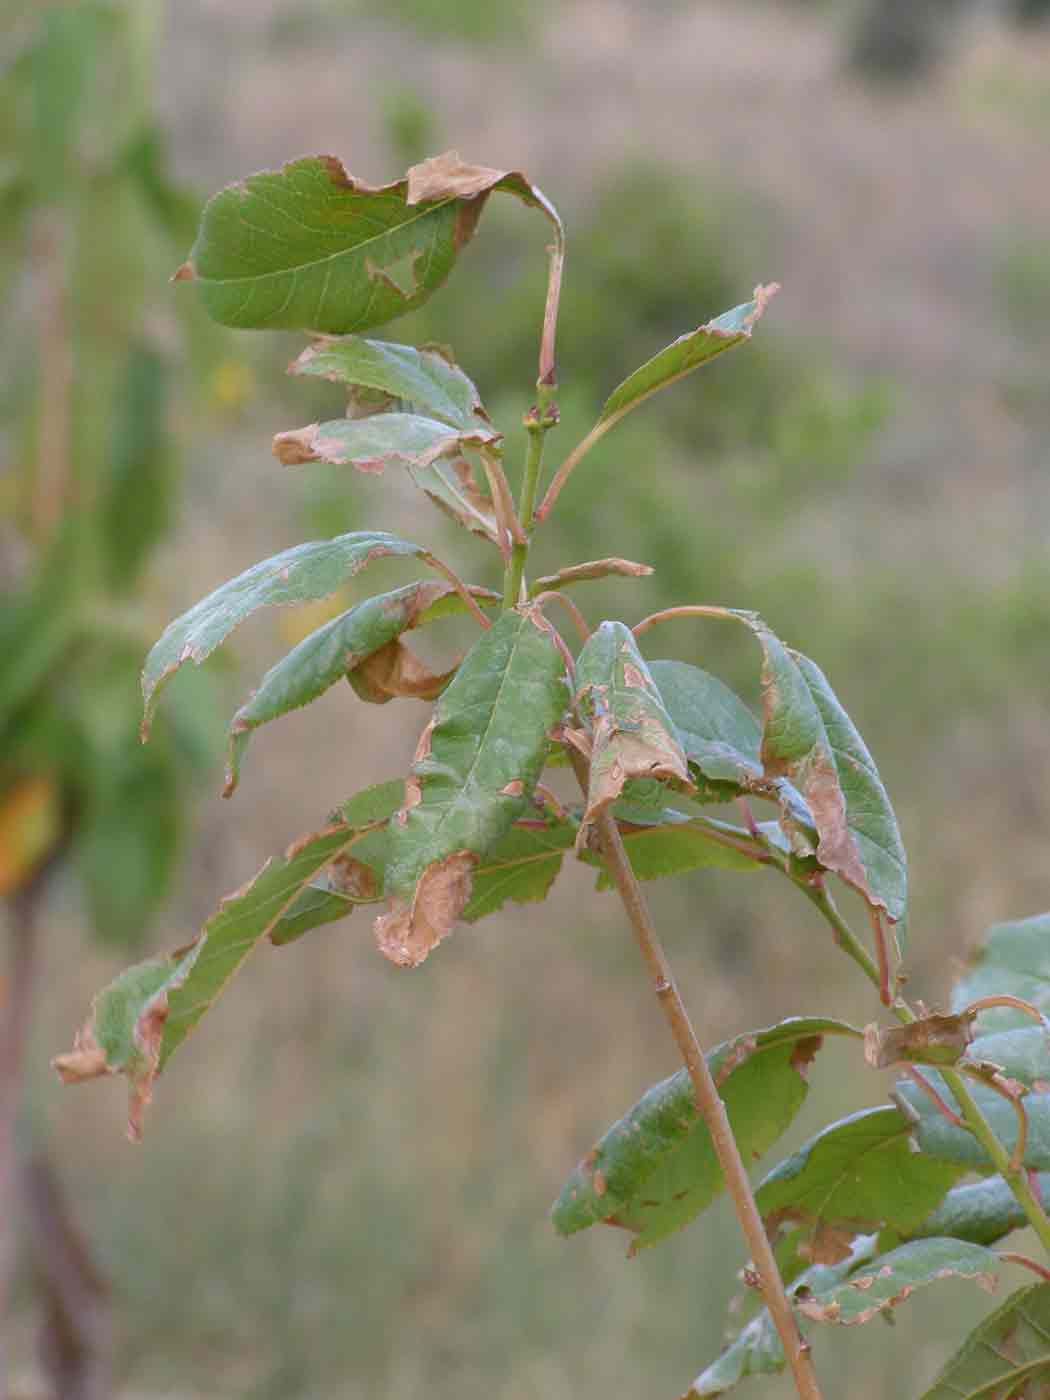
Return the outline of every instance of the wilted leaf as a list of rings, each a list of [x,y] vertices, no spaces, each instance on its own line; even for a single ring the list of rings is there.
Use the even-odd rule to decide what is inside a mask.
[[[979,1245],[947,1238],[930,1238],[909,1243],[878,1257],[850,1274],[848,1279],[818,1291],[811,1289],[803,1298],[797,1286],[793,1291],[800,1313],[814,1321],[851,1325],[863,1323],[899,1305],[918,1288],[945,1278],[972,1278],[991,1292],[997,1283],[999,1259],[993,1252]]]
[[[989,995],[1009,994],[1029,1002],[1045,1015],[1050,1014],[1050,914],[1043,914],[1020,920],[1001,923],[990,927],[983,944],[976,952],[970,970],[954,987],[951,1002],[953,1010],[960,1010],[979,998]],[[1003,1029],[1014,1026],[1029,1026],[1031,1022],[1024,1012],[1009,1008],[997,1008],[980,1012],[980,1025],[986,1029]]]
[[[740,1331],[716,1360],[699,1375],[682,1400],[723,1395],[748,1376],[778,1374],[785,1369],[785,1360],[777,1331],[768,1310],[763,1308]],[[847,1278],[853,1269],[871,1259],[876,1250],[876,1236],[858,1237],[844,1261],[834,1265],[817,1264],[800,1274],[787,1291],[792,1298],[797,1291],[820,1293]]]
[[[157,692],[166,679],[185,662],[202,663],[238,624],[260,607],[316,600],[331,594],[373,560],[387,556],[421,557],[426,553],[420,547],[383,532],[360,531],[325,540],[298,545],[252,567],[219,587],[168,626],[148,655],[141,678],[144,701],[143,736],[148,732]]]
[[[823,867],[836,873],[896,924],[906,912],[907,882],[905,856],[893,810],[867,748],[818,667],[811,660],[787,648],[755,614],[733,613],[754,632],[763,649],[762,689],[765,720],[762,741],[762,756],[766,778],[787,778],[800,790],[820,837],[816,855]]]
[[[273,453],[284,465],[295,465],[317,461],[334,465],[351,465],[365,473],[381,473],[388,465],[399,465],[422,470],[441,458],[459,455],[467,445],[477,446],[497,441],[498,436],[491,429],[477,428],[465,432],[435,419],[402,412],[387,412],[356,419],[344,418],[277,434],[273,441]]]
[[[724,1185],[710,1135],[696,1107],[691,1080],[684,1069],[649,1090],[625,1117],[611,1127],[568,1179],[552,1211],[555,1228],[567,1235],[600,1221],[621,1226],[637,1234],[632,1249],[652,1244],[689,1222],[715,1198]],[[773,1027],[735,1037],[706,1055],[725,1106],[744,1161],[755,1159],[767,1150],[793,1119],[807,1094],[807,1068],[828,1034],[858,1037],[861,1032],[841,1021],[824,1018],[791,1018]]]
[[[576,663],[576,705],[581,718],[591,728],[590,780],[585,814],[577,844],[582,849],[589,827],[621,794],[628,779],[657,778],[689,792],[692,788],[682,748],[655,683],[628,627],[620,622],[603,622],[582,647]]]
[[[388,593],[369,598],[313,632],[265,674],[253,697],[237,711],[230,725],[230,745],[224,796],[230,796],[236,787],[243,755],[254,729],[313,701],[344,676],[353,677],[355,670],[386,649],[405,631],[416,627],[436,601],[453,590],[447,584],[436,582],[416,582]],[[388,676],[382,699],[405,692],[394,684],[405,669],[403,663],[392,668],[388,661],[380,670]],[[435,678],[428,672],[432,685],[414,689],[425,698],[432,698],[433,682],[438,678],[442,686],[448,677]],[[376,698],[371,688],[367,698]]]
[[[401,966],[417,966],[460,918],[470,896],[472,871],[525,811],[547,756],[549,732],[561,717],[565,705],[564,664],[549,625],[537,609],[526,607],[504,612],[489,631],[476,641],[437,703],[433,717],[420,740],[401,811],[391,820],[387,891],[392,900],[390,912],[377,921],[376,934],[383,953]]]
[[[1050,1284],[1042,1283],[1019,1289],[994,1313],[979,1324],[920,1400],[1041,1400],[1050,1385]]]
[[[227,187],[208,201],[190,258],[176,276],[195,279],[208,313],[219,323],[236,327],[301,329],[338,334],[372,329],[420,306],[446,279],[461,248],[471,239],[488,193],[498,186],[533,204],[541,200],[521,174],[466,165],[452,152],[409,170],[407,178],[376,188],[353,178],[333,156],[307,157]]]
[[[289,368],[291,374],[314,376],[355,387],[365,387],[411,405],[416,412],[451,425],[463,433],[492,432],[475,386],[445,351],[438,347],[416,347],[355,337],[338,340],[323,340],[307,348]]]
[[[907,1024],[886,1028],[872,1024],[865,1030],[865,1059],[874,1068],[883,1068],[901,1062],[953,1066],[966,1052],[973,1040],[974,1014],[946,1015],[933,1013],[922,1016]]]
[[[570,584],[613,576],[630,577],[646,577],[654,572],[652,567],[621,558],[610,557],[563,568],[554,574],[538,578],[529,589],[530,596],[535,596],[544,591],[560,589]]]
[[[860,1111],[824,1129],[769,1173],[756,1192],[756,1202],[770,1234],[788,1224],[805,1226],[809,1243],[800,1251],[814,1262],[836,1263],[848,1253],[852,1237],[889,1226],[902,1235],[922,1224],[966,1168],[934,1160],[914,1151],[910,1138],[911,1123],[896,1107],[888,1106]]]
[[[428,701],[435,700],[455,673],[455,666],[442,673],[435,673],[423,662],[399,639],[395,639],[378,649],[347,674],[347,679],[358,697],[369,703],[384,704],[395,698],[413,698]]]
[[[56,1058],[53,1065],[67,1083],[119,1072],[129,1077],[129,1133],[134,1139],[140,1135],[144,1107],[150,1102],[153,1081],[181,1043],[207,1011],[259,940],[272,930],[306,884],[365,833],[340,822],[295,843],[282,858],[272,860],[246,885],[223,901],[193,942],[166,958],[151,960],[126,971],[94,1000],[91,1017],[76,1037],[73,1053]]]

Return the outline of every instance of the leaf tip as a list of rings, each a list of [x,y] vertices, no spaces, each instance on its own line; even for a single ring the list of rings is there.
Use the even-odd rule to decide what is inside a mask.
[[[179,266],[171,276],[170,281],[174,282],[194,280],[196,275],[191,260],[186,260]]]

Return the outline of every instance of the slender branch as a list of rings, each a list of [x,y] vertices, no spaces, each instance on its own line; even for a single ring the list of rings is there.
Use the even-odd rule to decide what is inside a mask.
[[[610,421],[597,423],[590,431],[576,446],[558,468],[553,477],[542,501],[535,513],[536,522],[541,522],[548,516],[557,498],[571,473],[586,454],[614,423]]]
[[[559,602],[571,619],[582,641],[586,642],[592,634],[592,630],[577,605],[565,594],[558,590],[547,590],[537,595],[531,600],[541,607],[545,602],[550,600]]]
[[[537,402],[525,416],[524,423],[528,436],[528,445],[517,515],[525,530],[525,538],[514,543],[510,562],[505,572],[504,609],[514,607],[519,601],[532,531],[535,525],[534,518],[535,503],[541,475],[546,434],[558,421],[558,412],[555,400],[556,384],[543,382],[542,377],[537,386]]]
[[[766,1233],[754,1201],[750,1183],[722,1101],[680,995],[640,887],[632,870],[615,820],[606,809],[596,819],[597,836],[607,869],[620,895],[638,945],[650,973],[658,999],[693,1085],[697,1106],[710,1133],[718,1161],[758,1275],[764,1300],[776,1327],[801,1400],[820,1400],[821,1393],[814,1372],[808,1343],[801,1337]],[[588,768],[581,756],[570,750],[570,758],[583,793],[588,789]]]

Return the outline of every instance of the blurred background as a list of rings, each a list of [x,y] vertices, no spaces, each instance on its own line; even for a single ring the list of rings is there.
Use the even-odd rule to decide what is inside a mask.
[[[0,1280],[11,1396],[533,1400],[678,1396],[718,1350],[743,1251],[725,1206],[630,1262],[615,1230],[559,1241],[546,1214],[569,1167],[676,1059],[617,907],[584,867],[566,868],[552,899],[459,931],[419,973],[400,973],[377,956],[364,914],[253,959],[160,1084],[141,1148],[125,1143],[123,1083],[63,1092],[48,1070],[102,985],[131,959],[183,943],[222,897],[359,787],[405,771],[427,712],[412,701],[377,711],[341,689],[257,737],[233,802],[220,802],[224,723],[269,664],[329,613],[319,608],[259,615],[214,664],[172,682],[151,748],[136,744],[140,658],[169,619],[243,566],[305,538],[376,526],[427,540],[477,583],[493,583],[492,561],[396,480],[275,462],[270,434],[343,411],[337,389],[283,376],[303,337],[220,333],[168,277],[189,249],[202,199],[229,180],[304,153],[331,152],[372,182],[451,146],[476,163],[523,168],[561,208],[570,235],[559,349],[563,427],[548,442],[554,461],[587,429],[614,383],[663,344],[777,279],[784,285],[753,341],[638,411],[586,460],[536,549],[535,572],[613,552],[657,565],[651,580],[577,590],[592,622],[690,600],[752,608],[822,665],[873,750],[896,806],[912,866],[910,990],[936,1005],[986,925],[1050,907],[1048,439],[1050,424],[1050,6],[1035,0],[560,0],[191,0],[47,5],[6,0],[0,46],[0,877],[6,944],[0,999]],[[795,893],[771,879],[707,871],[652,890],[659,924],[705,1043],[802,1011],[871,1019],[873,999]],[[494,201],[449,286],[383,336],[451,343],[519,462],[545,284],[545,225],[513,201]],[[881,1329],[816,1339],[828,1396],[887,1397],[927,1383],[986,1301],[948,1284],[902,1311],[891,1356]],[[810,1099],[776,1157],[835,1115],[883,1098],[889,1084],[851,1054],[815,1064]],[[694,660],[755,697],[755,654],[723,629],[682,626],[652,634],[648,652]],[[360,584],[369,593],[411,577],[384,563]],[[755,1394],[790,1396],[788,1382],[759,1382]]]

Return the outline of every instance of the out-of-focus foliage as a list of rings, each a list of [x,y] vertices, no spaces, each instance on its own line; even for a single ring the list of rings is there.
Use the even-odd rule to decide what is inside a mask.
[[[213,751],[199,717],[204,689],[183,687],[155,751],[138,744],[140,629],[128,601],[140,589],[149,557],[173,521],[175,483],[172,441],[175,351],[185,329],[157,310],[168,272],[194,223],[196,205],[168,176],[164,142],[152,112],[151,65],[160,10],[158,5],[101,2],[26,8],[11,32],[0,135],[2,181],[0,357],[6,389],[0,405],[0,443],[9,466],[0,495],[0,638],[0,856],[6,894],[26,884],[51,857],[69,851],[79,869],[93,927],[106,940],[136,941],[167,892],[180,838],[186,775]]]

